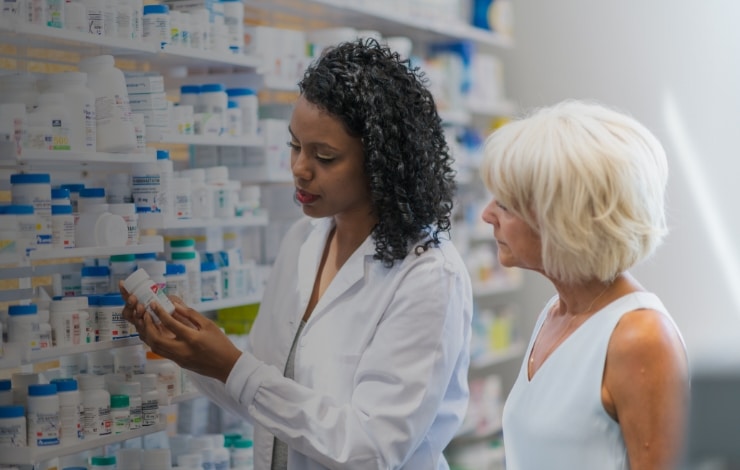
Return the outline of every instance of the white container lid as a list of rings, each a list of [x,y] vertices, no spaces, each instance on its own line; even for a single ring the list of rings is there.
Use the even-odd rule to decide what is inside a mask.
[[[127,277],[124,281],[124,288],[131,294],[139,284],[150,279],[149,275],[144,269],[140,268],[133,273]]]
[[[88,72],[97,68],[104,67],[110,67],[114,66],[115,61],[113,55],[100,55],[82,59],[78,65],[79,69],[84,72]]]
[[[110,247],[120,247],[125,246],[128,240],[128,227],[124,219],[119,215],[108,213],[104,213],[97,220],[95,228],[95,234],[97,242],[97,246]]]
[[[108,207],[109,212],[122,216],[127,216],[136,215],[136,207],[134,203],[121,203],[119,204],[109,204]]]
[[[180,176],[190,178],[191,181],[196,184],[205,182],[206,178],[206,174],[205,169],[201,168],[196,168],[192,169],[187,169],[180,171]]]
[[[81,374],[77,376],[78,383],[81,390],[105,389],[105,375],[85,374]]]

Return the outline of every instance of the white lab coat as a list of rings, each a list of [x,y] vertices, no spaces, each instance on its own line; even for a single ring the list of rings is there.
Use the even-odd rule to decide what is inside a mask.
[[[270,470],[274,435],[289,445],[288,470],[349,469],[355,470],[386,469],[436,470],[449,468],[441,453],[461,424],[468,402],[467,380],[472,309],[472,294],[469,276],[456,248],[448,240],[418,256],[412,253],[389,269],[373,258],[375,244],[371,236],[356,250],[334,278],[313,311],[296,345],[294,381],[282,376],[287,357],[310,296],[332,220],[302,218],[286,234],[266,288],[260,312],[250,334],[250,351],[241,355],[225,384],[193,374],[196,385],[218,404],[254,423],[255,470]]]

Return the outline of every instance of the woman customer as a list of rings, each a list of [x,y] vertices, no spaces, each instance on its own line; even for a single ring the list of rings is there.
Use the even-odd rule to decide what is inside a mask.
[[[592,470],[596,469],[669,470],[677,467],[684,435],[689,387],[685,348],[677,327],[658,297],[644,288],[627,270],[652,254],[665,235],[664,194],[667,177],[666,157],[660,143],[646,128],[631,117],[598,104],[572,100],[536,111],[526,118],[504,125],[486,140],[481,170],[483,181],[494,197],[482,213],[483,220],[492,225],[501,264],[539,272],[553,284],[556,292],[540,313],[517,379],[504,407],[503,436],[508,470]]]
[[[153,351],[196,373],[195,384],[219,405],[255,424],[255,469],[448,469],[442,452],[461,424],[468,401],[467,377],[472,303],[470,280],[460,256],[447,237],[454,189],[452,162],[434,102],[419,71],[373,40],[358,40],[329,49],[305,72],[289,126],[292,169],[296,199],[306,216],[294,224],[283,240],[250,335],[249,351],[238,351],[213,322],[178,301],[172,318],[158,308],[162,326],[155,325],[134,296],[122,290],[128,301],[123,313]]]

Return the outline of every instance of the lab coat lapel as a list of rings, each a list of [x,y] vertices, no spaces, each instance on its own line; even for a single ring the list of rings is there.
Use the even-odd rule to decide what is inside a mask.
[[[296,312],[297,318],[293,321],[299,321],[306,309],[315,283],[316,276],[328,235],[333,225],[332,219],[326,218],[311,220],[314,227],[305,241],[302,245],[299,252],[298,266],[297,287],[300,307]]]

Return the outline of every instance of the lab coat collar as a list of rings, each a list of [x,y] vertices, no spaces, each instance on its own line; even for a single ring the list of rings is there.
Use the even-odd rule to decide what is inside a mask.
[[[310,298],[314,285],[317,272],[329,233],[335,224],[332,218],[312,219],[311,223],[314,227],[301,247],[299,254],[298,267],[299,271],[298,282],[298,288],[301,304],[303,308],[300,314],[302,316]],[[371,233],[364,241],[341,268],[315,307],[312,317],[320,313],[322,309],[347,291],[355,284],[364,278],[366,271],[366,262],[371,260],[375,252],[374,240]]]

